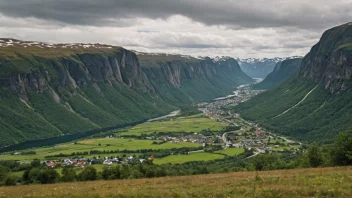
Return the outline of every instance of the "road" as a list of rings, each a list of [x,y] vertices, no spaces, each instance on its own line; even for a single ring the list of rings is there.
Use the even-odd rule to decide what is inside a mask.
[[[264,152],[266,151],[258,148],[254,148],[256,151],[253,152],[254,154],[246,158],[247,159],[253,158],[254,157],[262,153],[266,153]]]
[[[272,118],[273,119],[274,119],[281,116],[286,113],[290,111],[292,109],[296,107],[300,104],[305,101],[308,96],[318,87],[318,85],[316,86],[306,94],[304,98],[299,102],[295,105],[288,109],[282,113]]]
[[[195,153],[204,152],[204,150],[196,150],[198,151],[193,151],[187,152],[190,154],[191,153]]]

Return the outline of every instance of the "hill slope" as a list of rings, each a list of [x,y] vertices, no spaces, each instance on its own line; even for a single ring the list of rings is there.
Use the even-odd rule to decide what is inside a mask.
[[[143,61],[143,67],[140,66],[139,58],[135,53],[119,47],[96,44],[59,44],[55,45],[35,42],[25,42],[12,39],[0,39],[0,132],[1,138],[0,147],[25,141],[86,132],[143,120],[165,114],[181,106],[188,105],[196,101],[208,100],[232,91],[238,84],[251,82],[251,79],[243,74],[236,61],[220,64],[211,60],[195,59],[191,61],[180,56],[169,57],[161,64],[159,59],[167,56],[161,56],[157,60],[154,56],[151,60],[157,62],[159,66],[155,67],[151,62]]]
[[[352,171],[351,167],[343,167],[341,168],[324,168],[274,171],[246,172],[190,176],[157,178],[151,179],[142,179],[106,181],[83,182],[46,185],[32,185],[16,187],[1,187],[2,197],[350,197],[352,186]]]
[[[243,117],[258,122],[263,125],[284,135],[292,136],[299,140],[331,142],[338,132],[349,128],[352,124],[352,87],[351,83],[352,65],[352,23],[348,23],[331,29],[325,32],[320,40],[303,59],[297,75],[292,77],[276,88],[263,93],[246,102],[241,104],[235,108]]]
[[[297,71],[301,63],[302,59],[303,58],[296,58],[292,59],[287,59],[281,62],[278,62],[275,67],[273,71],[261,82],[252,86],[252,88],[257,89],[270,89],[278,85],[289,78],[292,75]]]
[[[155,55],[139,53],[138,57],[141,63],[141,67],[144,72],[159,96],[169,103],[180,105],[181,104],[190,104],[199,101],[212,100],[216,94],[216,96],[222,96],[235,88],[234,85],[245,84],[254,81],[249,77],[240,69],[239,65],[235,59],[228,57],[224,57],[220,59],[212,59],[208,58],[196,59],[197,58],[176,55],[154,54]]]

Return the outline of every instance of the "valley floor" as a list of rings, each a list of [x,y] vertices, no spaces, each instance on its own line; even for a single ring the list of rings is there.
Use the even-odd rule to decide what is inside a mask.
[[[339,167],[337,168],[326,168],[304,169],[288,170],[253,172],[244,172],[190,176],[127,180],[102,181],[54,184],[52,185],[36,185],[12,187],[4,187],[0,188],[0,197],[103,197],[351,197],[352,191],[352,167]]]

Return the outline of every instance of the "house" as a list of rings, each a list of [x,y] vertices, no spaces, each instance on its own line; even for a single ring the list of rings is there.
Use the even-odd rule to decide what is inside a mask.
[[[65,159],[64,162],[64,164],[68,166],[68,165],[72,165],[74,163],[69,159]]]
[[[106,165],[112,165],[112,161],[107,159],[105,160],[104,160],[103,164]]]
[[[237,144],[232,144],[232,147],[235,148],[241,148],[243,146],[241,144],[235,143]]]
[[[134,157],[133,156],[129,156],[128,158],[127,156],[127,160],[129,160],[129,161],[134,159]]]
[[[44,164],[46,164],[46,166],[54,168],[56,165],[56,163],[52,161],[48,161]]]

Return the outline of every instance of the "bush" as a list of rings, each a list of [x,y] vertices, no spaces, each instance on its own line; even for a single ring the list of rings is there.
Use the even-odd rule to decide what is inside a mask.
[[[76,173],[72,166],[66,166],[62,169],[61,173],[62,173],[61,181],[66,182],[71,182],[75,181],[77,176],[76,177]]]
[[[17,182],[17,177],[13,175],[10,174],[6,176],[3,183],[4,183],[5,186],[15,186]]]
[[[97,170],[92,166],[88,166],[83,169],[83,170],[79,175],[80,180],[83,181],[92,181],[97,180]]]

